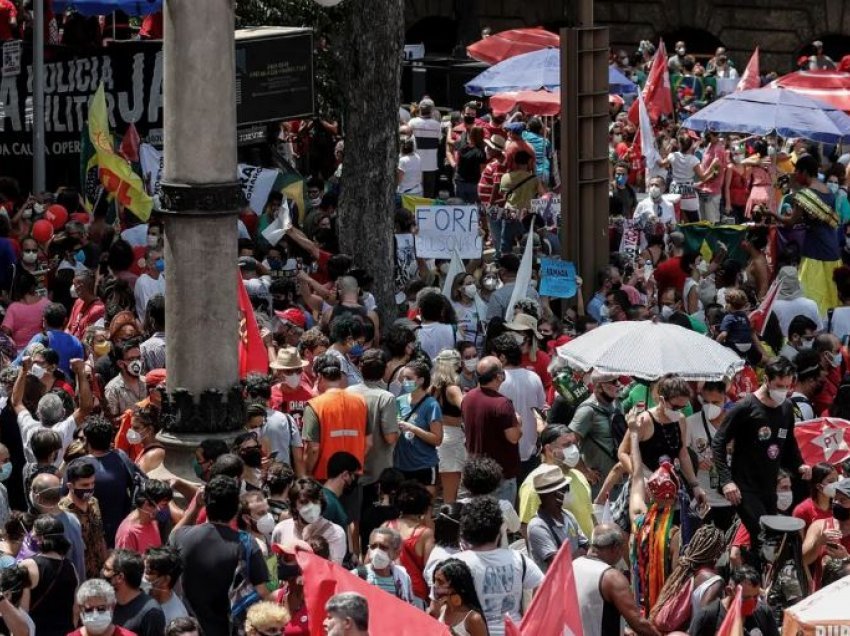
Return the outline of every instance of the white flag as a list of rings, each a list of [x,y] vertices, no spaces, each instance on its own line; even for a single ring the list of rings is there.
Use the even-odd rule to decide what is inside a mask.
[[[291,218],[289,208],[288,201],[284,199],[275,219],[262,231],[262,236],[271,246],[275,246],[292,226]]]
[[[528,296],[528,291],[531,281],[533,258],[534,219],[532,217],[532,222],[528,232],[527,240],[526,244],[515,282],[515,286],[505,313],[505,321],[509,322],[513,320],[514,310],[515,305],[519,300]]]
[[[641,144],[641,153],[645,159],[647,169],[654,169],[661,160],[660,154],[657,149],[655,136],[647,109],[642,94],[638,92],[639,108],[639,117]]]
[[[454,278],[459,274],[466,271],[464,265],[456,246],[453,251],[451,260],[443,283],[442,294],[451,301],[451,289]]]

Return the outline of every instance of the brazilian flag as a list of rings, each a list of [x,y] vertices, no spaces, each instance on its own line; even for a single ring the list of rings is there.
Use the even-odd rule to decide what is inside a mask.
[[[710,261],[718,247],[718,242],[722,242],[726,247],[728,251],[727,257],[744,264],[748,259],[746,254],[740,246],[746,235],[747,227],[743,225],[716,225],[706,222],[680,224],[677,229],[685,235],[685,249],[686,253],[699,252],[705,261]]]

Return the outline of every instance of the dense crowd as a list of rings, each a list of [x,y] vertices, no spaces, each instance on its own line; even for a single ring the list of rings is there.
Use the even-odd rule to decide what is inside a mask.
[[[302,552],[333,562],[385,593],[428,614],[458,635],[503,635],[506,615],[518,622],[561,551],[569,550],[584,634],[716,634],[738,593],[745,634],[778,635],[784,609],[850,573],[850,463],[805,462],[793,431],[798,422],[850,413],[850,238],[845,238],[850,215],[845,184],[850,155],[804,140],[685,130],[678,116],[706,103],[695,95],[702,76],[734,77],[725,50],[700,67],[680,42],[668,64],[691,88],[676,91],[676,111],[655,125],[660,161],[644,166],[635,147],[636,129],[621,100],[612,100],[610,134],[611,263],[599,272],[581,272],[571,302],[539,294],[540,259],[560,255],[558,214],[536,214],[559,190],[552,120],[520,112],[497,112],[474,100],[444,117],[430,97],[399,109],[398,205],[395,218],[397,308],[380,312],[370,288],[375,276],[339,250],[336,215],[345,147],[329,144],[306,182],[305,210],[273,191],[263,210],[242,209],[238,226],[238,267],[263,339],[269,372],[245,375],[243,429],[228,437],[209,436],[194,449],[193,479],[180,478],[159,433],[168,426],[166,348],[181,346],[168,338],[163,220],[155,213],[147,223],[105,198],[87,210],[74,183],[26,198],[13,180],[0,177],[0,285],[2,289],[0,453],[0,632],[15,635],[309,635],[316,615]],[[697,383],[671,373],[652,380],[568,368],[556,349],[610,323],[647,320],[675,325],[728,347],[743,362],[735,376]],[[417,231],[408,202],[435,199],[479,206],[484,252],[448,281],[449,261],[417,258],[407,239]],[[324,627],[332,636],[366,635],[375,603],[345,592],[326,600]],[[640,81],[653,55],[644,42],[635,58],[615,53],[613,61]],[[687,239],[694,221],[729,230],[707,250]],[[280,136],[294,162],[311,151],[294,144],[285,125]],[[271,245],[263,231],[287,214],[284,237]],[[519,253],[529,243],[534,251],[531,281],[526,278]],[[338,126],[320,122],[322,134],[337,142]]]

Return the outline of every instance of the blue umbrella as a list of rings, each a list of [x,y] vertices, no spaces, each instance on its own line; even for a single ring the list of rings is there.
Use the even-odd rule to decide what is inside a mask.
[[[70,8],[86,16],[107,15],[115,11],[122,11],[131,16],[142,16],[152,14],[162,9],[162,0],[54,0],[53,5],[57,12]]]
[[[512,57],[487,69],[465,85],[468,95],[487,96],[507,92],[544,89],[552,91],[560,89],[561,80],[560,49],[548,48]],[[616,69],[609,67],[609,83],[616,92],[636,92],[636,87],[632,82]]]
[[[781,88],[768,87],[732,93],[710,104],[690,117],[683,123],[683,127],[698,131],[712,130],[720,132],[730,132],[763,135],[775,133],[786,138],[803,138],[822,143],[836,143],[850,140],[850,118],[844,112],[825,102],[818,101],[796,92]]]

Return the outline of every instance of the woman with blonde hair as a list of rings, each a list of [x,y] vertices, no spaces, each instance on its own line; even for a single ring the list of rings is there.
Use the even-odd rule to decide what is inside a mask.
[[[253,605],[248,609],[245,621],[245,632],[246,636],[278,636],[283,633],[284,628],[289,621],[289,613],[286,606],[266,601],[262,601]]]
[[[467,459],[464,433],[461,418],[461,403],[463,399],[463,393],[459,385],[459,376],[461,369],[461,355],[456,349],[443,349],[436,357],[434,362],[430,392],[439,405],[442,412],[443,434],[442,442],[437,449],[441,484],[444,503],[452,503],[456,500],[462,471]]]

